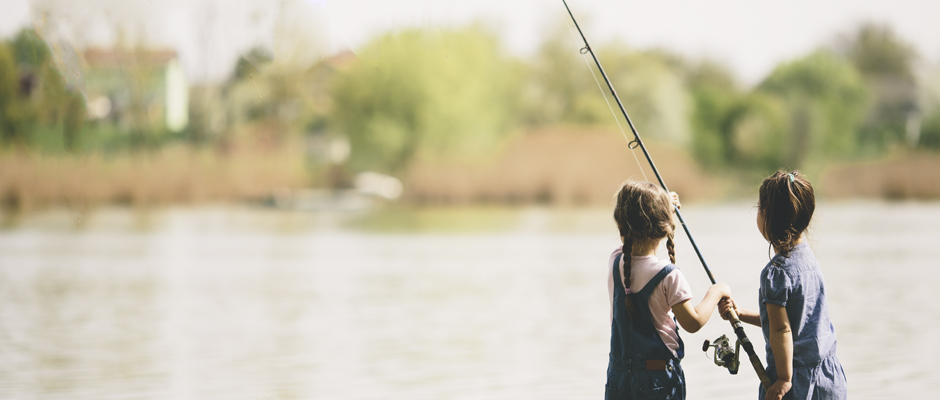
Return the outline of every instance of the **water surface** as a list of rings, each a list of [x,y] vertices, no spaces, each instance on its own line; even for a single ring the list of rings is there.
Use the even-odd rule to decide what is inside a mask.
[[[60,210],[27,217],[0,232],[0,399],[548,399],[601,398],[603,391],[610,331],[605,262],[618,242],[607,210],[502,209],[413,211],[393,210],[368,214],[306,214],[242,208],[214,207],[155,211],[143,215],[127,210],[102,210],[84,217]],[[839,347],[853,399],[909,398],[926,394],[940,382],[933,371],[940,356],[940,306],[931,298],[937,287],[940,203],[839,203],[819,206],[810,242],[824,267]],[[758,273],[767,259],[767,247],[756,231],[753,206],[743,204],[686,206],[683,213],[717,280],[729,282],[740,302],[756,306]],[[755,399],[757,380],[746,363],[734,377],[700,353],[701,341],[732,332],[717,316],[700,333],[682,335],[687,345],[686,369],[690,399]],[[699,300],[709,283],[683,235],[679,234],[678,260]],[[759,327],[747,330],[758,349],[764,349]]]

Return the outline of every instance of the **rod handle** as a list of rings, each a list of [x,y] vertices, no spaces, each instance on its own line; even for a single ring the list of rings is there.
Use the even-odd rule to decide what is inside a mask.
[[[725,315],[729,320],[739,341],[747,354],[750,362],[761,383],[762,386],[766,391],[772,384],[763,366],[762,362],[755,352],[752,344],[744,331],[743,324],[740,320],[734,309],[730,309]]]

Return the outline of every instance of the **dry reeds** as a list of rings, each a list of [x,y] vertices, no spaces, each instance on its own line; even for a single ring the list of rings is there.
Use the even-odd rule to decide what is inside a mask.
[[[154,152],[125,154],[107,157],[102,155],[64,156],[50,156],[26,153],[0,153],[0,198],[7,209],[24,210],[53,205],[84,207],[107,203],[138,205],[154,205],[263,198],[278,189],[302,187],[307,181],[302,155],[285,150],[262,153],[221,154],[211,150],[200,150],[182,147],[171,147]]]
[[[906,151],[895,153],[883,160],[850,163],[831,165],[823,172],[820,185],[823,195],[832,198],[846,198],[851,197],[878,198],[895,200],[902,199],[940,199],[940,155],[929,153],[914,153]]]
[[[603,130],[556,130],[530,132],[519,136],[494,159],[476,164],[466,162],[420,161],[413,165],[406,178],[405,197],[413,202],[443,204],[493,203],[512,204],[538,203],[564,205],[609,205],[620,184],[627,179],[657,181],[639,148],[635,149],[642,171],[620,133]],[[666,143],[657,142],[648,147],[670,189],[679,192],[686,199],[710,197],[722,193],[726,188],[716,180],[704,174],[684,152]]]
[[[56,205],[82,209],[107,204],[150,206],[267,199],[276,192],[308,186],[316,177],[306,167],[302,147],[288,144],[261,149],[257,146],[242,146],[220,152],[212,149],[196,149],[180,145],[155,151],[114,155],[51,156],[32,153],[0,152],[0,208],[19,212]],[[460,205],[467,204],[541,204],[591,206],[610,206],[613,195],[625,179],[656,181],[640,149],[630,150],[619,132],[554,129],[520,134],[490,159],[477,161],[438,159],[418,159],[402,178],[405,183],[404,201],[420,204]],[[823,196],[831,198],[859,197],[897,199],[940,199],[940,154],[904,153],[876,162],[860,162],[832,165],[822,172],[818,188]],[[652,156],[670,188],[688,200],[722,197],[737,189],[736,184],[704,173],[685,152],[669,143],[646,141]]]

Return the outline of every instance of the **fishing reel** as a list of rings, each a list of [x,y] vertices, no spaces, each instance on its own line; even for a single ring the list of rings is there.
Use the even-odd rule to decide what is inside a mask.
[[[723,367],[728,369],[729,373],[733,375],[737,374],[740,365],[739,358],[741,341],[737,339],[735,348],[732,349],[729,338],[725,335],[721,335],[719,338],[715,339],[714,344],[705,339],[702,349],[707,354],[709,347],[714,347],[714,361],[717,366]]]

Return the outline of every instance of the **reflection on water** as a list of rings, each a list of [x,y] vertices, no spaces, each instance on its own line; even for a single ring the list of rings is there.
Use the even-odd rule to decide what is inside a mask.
[[[597,398],[602,397],[609,337],[605,261],[617,242],[607,210],[559,211],[546,209],[447,211],[348,216],[215,208],[162,211],[143,219],[121,210],[100,211],[76,228],[71,214],[49,213],[24,219],[18,227],[0,231],[0,399],[444,399]],[[931,298],[937,277],[940,204],[859,204],[821,205],[811,242],[824,268],[852,399],[898,398],[924,394],[937,382],[933,365],[940,357],[940,309]],[[756,304],[757,274],[767,258],[767,249],[756,232],[753,207],[740,205],[687,206],[683,213],[717,278],[731,284],[740,302]],[[745,364],[736,377],[715,366],[699,350],[701,342],[731,331],[717,316],[700,333],[683,335],[689,352],[684,362],[692,399],[753,399],[758,381]],[[680,238],[677,256],[697,295],[703,294],[708,282],[686,241]],[[759,328],[749,328],[749,336],[763,349]]]

